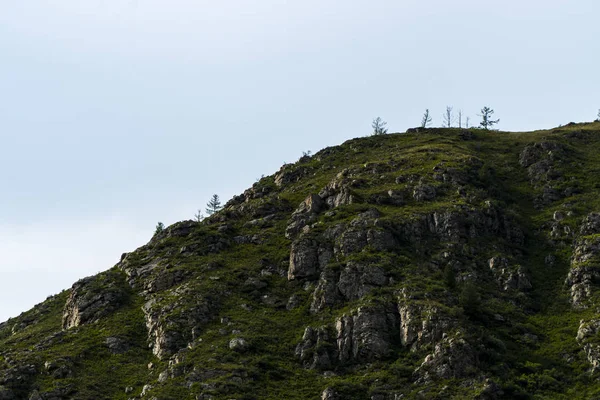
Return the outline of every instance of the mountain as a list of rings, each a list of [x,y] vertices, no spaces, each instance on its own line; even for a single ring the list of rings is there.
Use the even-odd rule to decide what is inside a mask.
[[[407,132],[354,139],[283,166],[274,176],[264,177],[203,222],[181,221],[155,234],[146,245],[124,255],[110,270],[84,279],[19,316],[0,324],[0,399],[58,400],[63,399],[366,399],[600,399],[600,179],[600,123],[570,124],[557,129],[518,133],[463,129],[412,129]]]

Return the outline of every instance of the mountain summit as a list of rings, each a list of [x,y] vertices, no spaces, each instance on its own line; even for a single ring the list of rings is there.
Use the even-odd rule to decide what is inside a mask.
[[[275,175],[263,178],[204,221],[181,221],[155,234],[147,244],[125,255],[108,271],[84,279],[19,316],[0,324],[0,400],[123,399],[239,399],[397,400],[402,399],[582,399],[600,397],[600,180],[600,123],[572,124],[551,130],[520,133],[457,129],[413,129],[408,132],[354,139],[283,166]]]

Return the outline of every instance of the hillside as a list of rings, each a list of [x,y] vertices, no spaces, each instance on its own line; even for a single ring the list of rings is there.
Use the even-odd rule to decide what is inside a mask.
[[[200,222],[182,221],[153,236],[147,244],[123,256],[111,270],[82,280],[19,316],[0,324],[0,400],[121,399],[324,399],[388,400],[413,399],[584,399],[600,397],[600,297],[600,122],[525,133],[489,132],[473,129],[428,129],[354,139],[283,166],[275,175],[265,177],[227,203],[223,210]]]

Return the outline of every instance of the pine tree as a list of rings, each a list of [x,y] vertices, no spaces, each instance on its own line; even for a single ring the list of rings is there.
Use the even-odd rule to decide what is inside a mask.
[[[220,210],[222,208],[220,200],[218,195],[214,193],[211,199],[207,204],[206,212],[209,216]]]
[[[155,235],[161,233],[164,229],[165,227],[163,223],[162,222],[158,222],[155,229]]]
[[[387,132],[387,127],[386,129],[387,122],[383,121],[381,117],[378,117],[373,120],[372,125],[373,130],[372,135],[379,135],[386,134]]]
[[[481,110],[481,114],[477,114],[482,117],[482,122],[481,120],[480,126],[486,130],[488,130],[500,121],[499,119],[495,120],[491,120],[491,116],[494,112],[494,110],[486,106],[486,107],[482,108]]]

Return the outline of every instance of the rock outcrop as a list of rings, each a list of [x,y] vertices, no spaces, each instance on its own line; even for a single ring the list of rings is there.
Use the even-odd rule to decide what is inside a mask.
[[[583,220],[580,229],[580,236],[574,241],[571,262],[571,268],[565,281],[565,284],[569,290],[573,306],[580,309],[587,308],[590,300],[593,294],[594,287],[600,283],[600,216],[596,213],[592,213]]]
[[[598,343],[597,339],[600,332],[600,320],[596,319],[586,321],[581,319],[576,338],[578,342],[582,347],[591,366],[591,372],[597,371],[600,367],[600,343]]]
[[[63,313],[62,322],[63,329],[68,329],[82,325],[92,323],[116,310],[121,304],[126,295],[126,292],[121,282],[125,279],[116,271],[111,271],[102,275],[85,278],[76,282],[73,286],[69,297],[65,305]]]
[[[455,335],[446,337],[440,342],[436,344],[433,353],[428,355],[420,366],[415,372],[418,377],[417,382],[429,382],[435,379],[462,379],[476,373],[478,361],[474,349],[459,333]]]

